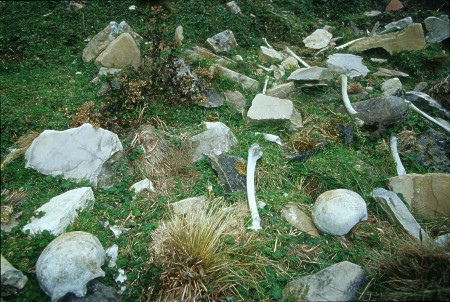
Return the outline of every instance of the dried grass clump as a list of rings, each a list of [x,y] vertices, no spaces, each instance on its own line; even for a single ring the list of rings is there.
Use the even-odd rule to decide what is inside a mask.
[[[24,155],[26,151],[31,145],[34,139],[38,137],[40,133],[35,131],[30,131],[30,132],[20,137],[19,138],[14,144],[14,149],[6,156],[5,157],[1,164],[1,169],[3,169],[6,165],[10,163],[19,157]]]
[[[420,244],[408,241],[403,243],[395,249],[385,254],[378,254],[372,265],[378,273],[379,279],[377,292],[373,295],[375,299],[403,301],[440,301],[447,300],[450,295],[450,267],[449,263],[450,259],[449,254],[443,249],[437,246],[431,245]]]
[[[197,209],[189,212],[184,216],[176,215],[169,221],[162,223],[160,227],[153,232],[153,264],[162,269],[159,301],[225,301],[226,297],[239,295],[237,286],[256,288],[258,282],[263,276],[264,266],[270,263],[258,253],[254,236],[245,233],[242,222],[238,223],[240,227],[236,228],[237,221],[234,217],[234,211],[224,211],[221,207],[221,202],[213,204],[209,204],[207,209]]]
[[[101,127],[101,124],[102,116],[95,106],[94,102],[90,101],[83,103],[78,109],[70,124],[70,127],[77,127],[82,125],[85,123],[89,123],[95,127]]]
[[[1,211],[1,221],[2,225],[10,222],[16,211],[14,210],[26,199],[27,194],[22,188],[18,190],[8,190],[6,189],[1,191],[2,200]]]

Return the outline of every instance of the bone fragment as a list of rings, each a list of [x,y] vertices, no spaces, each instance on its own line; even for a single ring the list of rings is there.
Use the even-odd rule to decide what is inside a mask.
[[[343,49],[360,40],[365,39],[364,36],[363,38],[359,38],[348,42],[335,48],[336,49],[338,50]]]
[[[306,67],[310,67],[310,65],[308,64],[294,53],[289,47],[286,47],[285,51],[290,55],[296,59],[300,63],[304,66]]]
[[[347,76],[344,74],[343,73],[340,77],[341,83],[341,91],[344,104],[345,107],[348,113],[353,116],[357,114],[356,110],[353,108],[350,102],[347,92]],[[356,117],[355,118],[356,122],[358,126],[362,126],[364,123],[362,120]]]
[[[266,76],[264,85],[262,93],[263,94],[265,95],[266,93],[267,87],[269,80],[269,76]]]
[[[397,148],[397,138],[395,135],[391,135],[390,140],[390,147],[391,151],[394,161],[396,164],[397,174],[398,176],[405,175],[406,173],[406,171],[400,159]]]
[[[251,145],[248,151],[247,170],[247,196],[250,210],[252,218],[252,224],[249,228],[256,231],[261,229],[260,221],[260,217],[258,211],[256,202],[254,182],[254,177],[256,165],[257,160],[263,155],[259,145],[255,143]]]
[[[423,116],[425,118],[434,123],[442,128],[447,132],[450,133],[450,127],[449,127],[446,125],[445,125],[429,115],[422,111],[414,105],[409,101],[406,101],[411,109]]]

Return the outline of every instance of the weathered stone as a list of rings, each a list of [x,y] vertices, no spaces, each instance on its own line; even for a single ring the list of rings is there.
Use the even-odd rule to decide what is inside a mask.
[[[204,48],[197,46],[196,46],[191,49],[186,51],[187,58],[189,58],[189,60],[194,62],[199,60],[200,59],[210,59],[214,60],[217,64],[221,65],[233,62],[229,59],[224,57],[219,56]]]
[[[207,47],[211,49],[213,52],[218,53],[227,53],[231,50],[236,49],[237,45],[234,35],[232,31],[228,29],[212,37],[207,39],[206,42]]]
[[[287,80],[289,81],[292,80],[298,81],[313,82],[327,81],[332,79],[332,75],[329,69],[321,67],[313,66],[314,67],[300,68],[291,73]]]
[[[286,99],[282,99],[261,94],[257,94],[253,100],[250,108],[247,114],[247,119],[251,122],[288,122],[292,125],[290,126],[296,128],[294,127],[301,128],[301,117],[294,107],[292,101]]]
[[[370,62],[371,61],[375,63],[386,63],[389,61],[386,59],[374,58],[370,58]]]
[[[274,49],[269,48],[264,46],[260,46],[259,54],[259,58],[262,63],[271,62],[279,62],[283,60],[283,56],[278,52]]]
[[[1,287],[2,295],[7,292],[12,294],[16,294],[23,289],[28,280],[28,278],[19,270],[14,267],[5,259],[3,255],[1,255]]]
[[[183,33],[183,28],[180,24],[176,29],[175,31],[174,38],[175,44],[180,46],[181,45],[184,38]]]
[[[401,92],[403,87],[401,82],[399,78],[394,78],[384,81],[382,84],[381,90],[382,90],[384,95],[396,95]]]
[[[246,104],[246,100],[244,95],[238,91],[228,91],[224,93],[224,95],[226,100],[230,106],[235,112],[240,114],[243,115],[244,113],[245,108]]]
[[[210,67],[210,71],[213,73],[225,78],[232,80],[241,84],[243,88],[251,90],[258,90],[259,88],[259,82],[251,78],[224,67],[221,66],[217,64],[215,64]]]
[[[170,203],[170,205],[173,211],[176,215],[182,215],[186,214],[191,211],[203,210],[206,205],[206,197],[204,196],[196,196],[198,197],[193,197],[185,199],[182,200],[174,203]]]
[[[85,232],[77,231],[62,234],[51,242],[44,250],[39,257],[36,264],[36,273],[39,284],[46,294],[52,298],[52,301],[56,301],[65,295],[70,292],[79,297],[85,296],[87,292],[87,283],[94,279],[106,276],[101,267],[105,260],[105,252],[99,240],[94,236]]]
[[[117,302],[118,300],[115,288],[103,284],[98,280],[91,280],[87,285],[87,291],[85,297],[76,297],[73,293],[66,294],[62,300],[64,302]]]
[[[51,234],[58,235],[63,233],[66,227],[73,223],[77,216],[79,211],[92,208],[93,204],[95,200],[93,192],[90,187],[84,187],[82,188],[74,189],[52,198],[49,202],[38,208],[34,213],[45,212],[45,215],[39,218],[33,217],[31,218],[31,222],[23,227],[23,231],[29,230],[32,235],[40,233],[47,229]]]
[[[420,50],[424,48],[426,44],[422,27],[421,23],[415,23],[410,25],[404,30],[383,35],[376,35],[372,37],[368,37],[358,41],[354,43],[349,47],[349,51],[362,51],[374,48],[383,48],[391,54],[397,53],[403,51]]]
[[[335,264],[312,275],[301,277],[288,283],[287,287],[283,291],[283,301],[294,301],[298,302],[309,301],[352,301],[357,299],[359,291],[362,290],[368,281],[368,276],[360,266],[347,261],[344,261],[339,263]]]
[[[332,37],[332,34],[327,31],[323,29],[317,29],[310,35],[304,39],[303,38],[303,42],[307,48],[318,49],[324,48],[325,47],[329,44]]]
[[[135,194],[138,194],[144,191],[156,192],[155,191],[155,190],[152,182],[147,178],[144,179],[134,184],[130,187],[130,190],[134,190]]]
[[[282,65],[274,66],[276,65],[271,65],[270,68],[273,72],[273,75],[276,80],[278,80],[285,76],[285,70],[283,66]]]
[[[216,108],[222,106],[225,101],[225,99],[223,95],[212,90],[207,90],[204,94],[206,100],[204,103],[200,103],[200,102],[197,104],[203,107],[210,108]]]
[[[437,237],[435,241],[436,245],[437,245],[448,250],[449,248],[450,250],[450,233],[446,233],[448,234],[444,234]]]
[[[380,67],[377,72],[376,72],[372,75],[376,76],[395,77],[408,77],[409,75],[409,74],[402,72],[394,70],[383,68]]]
[[[300,67],[298,61],[294,57],[290,56],[289,56],[281,62],[281,65],[287,70],[292,70],[299,69]]]
[[[320,236],[312,220],[309,216],[299,209],[298,205],[292,204],[287,204],[282,210],[282,214],[285,219],[289,222],[289,224],[293,226],[299,230],[308,234],[315,237],[319,237]]]
[[[246,189],[246,161],[240,157],[232,156],[225,154],[221,154],[219,155],[211,155],[210,157],[213,169],[217,172],[220,181],[224,186],[226,192],[231,193],[236,192],[240,190],[245,191]]]
[[[85,180],[89,180],[93,186],[96,186],[104,164],[107,161],[115,154],[123,149],[122,145],[117,135],[107,130],[100,128],[95,128],[89,124],[83,124],[82,126],[62,131],[46,130],[39,135],[32,143],[30,147],[25,154],[26,163],[25,167],[34,169],[46,175],[61,175],[66,179],[73,179],[77,181]]]
[[[426,233],[417,222],[413,216],[409,211],[405,205],[398,196],[394,192],[381,188],[377,188],[372,191],[371,195],[380,205],[384,211],[387,215],[389,220],[393,223],[397,224],[403,228],[410,236],[420,242],[427,241],[429,240]]]
[[[381,14],[382,14],[382,12],[375,10],[370,11],[364,12],[364,15],[368,17],[375,17]]]
[[[129,33],[123,33],[110,43],[104,51],[96,58],[95,62],[96,66],[102,66],[110,68],[123,68],[131,65],[134,69],[138,69],[141,64],[141,55],[140,50],[138,46],[135,41]]]
[[[428,83],[426,82],[419,82],[414,88],[413,90],[416,92],[422,92],[426,89],[428,88]]]
[[[122,69],[112,68],[100,67],[99,71],[97,75],[97,76],[101,77],[102,76],[112,75],[117,73],[121,71],[122,71]]]
[[[427,32],[428,30],[428,34],[426,37],[427,42],[432,43],[438,43],[450,37],[450,25],[449,23],[448,16],[445,16],[446,18],[429,17],[424,20],[425,25]]]
[[[446,217],[450,216],[450,174],[442,173],[428,173],[423,175],[417,174],[409,174],[393,177],[388,180],[389,189],[398,194],[402,194],[406,203],[416,212],[421,215],[428,218],[440,217]]]
[[[116,263],[118,255],[118,245],[116,244],[114,244],[106,250],[106,256],[107,256],[109,260],[108,265],[109,268],[112,268],[116,266]]]
[[[396,31],[401,30],[405,28],[411,24],[413,24],[413,21],[411,17],[408,17],[394,22],[392,22],[384,26],[385,29],[378,34],[384,34]]]
[[[386,7],[385,11],[388,12],[396,11],[400,10],[404,7],[401,1],[397,0],[391,0]]]
[[[340,74],[345,74],[351,78],[361,76],[365,77],[368,74],[369,70],[362,62],[362,57],[350,54],[341,54],[337,53],[332,55],[328,57],[327,62],[326,60],[328,66],[331,71]]]
[[[299,91],[294,82],[290,82],[278,85],[271,88],[266,91],[266,95],[283,99],[287,99],[295,96]]]
[[[227,152],[229,148],[237,144],[237,140],[231,130],[224,124],[220,122],[204,122],[207,130],[199,134],[192,136],[189,140],[196,146],[193,152],[193,157],[192,161],[195,162],[202,159],[204,155],[218,155],[222,153]]]
[[[226,4],[228,8],[233,14],[240,15],[242,14],[241,11],[240,7],[239,7],[235,1],[231,1]]]
[[[324,192],[316,199],[312,213],[312,218],[314,223],[319,230],[327,234],[341,236],[346,234],[357,224],[361,221],[367,220],[367,210],[365,201],[358,193],[344,189],[337,189]]]
[[[424,107],[424,103],[429,106],[433,107],[443,112],[447,118],[450,118],[450,112],[446,109],[438,102],[430,96],[427,94],[422,92],[416,91],[409,91],[405,93],[405,98],[410,101],[412,102],[420,108]],[[426,108],[426,111],[430,111],[430,108]]]

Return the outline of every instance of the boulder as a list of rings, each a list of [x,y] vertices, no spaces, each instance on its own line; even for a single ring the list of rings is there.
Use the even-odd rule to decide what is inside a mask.
[[[361,76],[364,77],[368,74],[369,70],[362,62],[362,57],[350,54],[343,54],[337,53],[328,57],[327,62],[326,60],[329,70],[338,74],[346,74],[348,77],[352,78]]]
[[[291,100],[286,99],[282,99],[261,94],[257,94],[253,100],[250,108],[247,114],[247,120],[250,122],[287,122],[292,130],[302,127],[302,123],[300,114],[296,110]]]
[[[404,229],[410,236],[420,242],[429,240],[426,233],[417,222],[405,205],[398,196],[394,192],[381,188],[377,188],[372,191],[371,195],[380,206],[387,215],[389,220],[393,223],[398,225]]]
[[[216,36],[211,37],[206,40],[206,46],[211,49],[214,53],[221,54],[225,54],[229,52],[231,50],[236,49],[237,45],[234,35],[232,31],[227,29],[227,30],[215,35]]]
[[[123,149],[122,145],[117,135],[107,130],[100,128],[96,128],[89,124],[83,124],[82,126],[62,131],[46,130],[39,135],[33,142],[25,154],[26,163],[25,167],[34,169],[46,175],[61,175],[66,179],[74,179],[75,181],[88,180],[96,187],[98,179],[102,172],[103,165],[117,153]]]
[[[384,95],[395,95],[399,94],[402,90],[403,87],[401,82],[399,78],[393,78],[385,81],[382,84],[381,90],[382,90]]]
[[[283,291],[283,301],[340,301],[353,301],[358,298],[358,294],[368,282],[368,276],[360,266],[347,261],[345,261],[335,264],[312,275],[301,277],[288,283],[286,287]]]
[[[28,278],[19,270],[14,267],[5,259],[3,255],[1,255],[1,287],[2,295],[7,292],[11,294],[16,294],[24,288],[28,280]]]
[[[324,192],[316,199],[312,213],[312,218],[314,223],[319,230],[327,234],[341,236],[346,234],[357,224],[362,221],[367,220],[367,210],[365,201],[360,195],[352,191],[344,189],[337,189]]]
[[[106,276],[101,267],[105,260],[105,252],[99,240],[94,236],[86,232],[76,231],[74,232],[64,233],[52,241],[43,251],[39,257],[36,264],[36,275],[40,286],[46,294],[52,298],[52,301],[56,301],[64,296],[68,293],[72,293],[78,297],[82,297],[86,295],[88,282],[94,279]]]
[[[323,29],[317,29],[310,35],[304,39],[303,38],[303,42],[307,48],[318,49],[324,48],[325,47],[330,43],[332,36],[332,34],[327,31]]]
[[[32,217],[30,222],[22,228],[24,233],[28,229],[32,235],[41,233],[45,230],[49,231],[51,234],[58,235],[64,232],[67,227],[74,222],[80,211],[92,208],[95,200],[93,192],[90,187],[84,187],[72,190],[71,190],[52,198],[52,199],[37,209],[35,213],[45,212],[44,216],[40,217],[41,218]]]
[[[140,67],[141,63],[141,55],[140,50],[138,46],[135,41],[129,33],[123,33],[110,43],[104,51],[96,58],[95,63],[98,67],[102,66],[110,68],[123,68],[128,66],[132,66],[136,70]]]
[[[215,170],[218,175],[220,181],[224,187],[227,193],[231,193],[239,191],[246,191],[246,161],[240,157],[227,155],[228,154],[221,154],[219,155],[211,155],[210,157],[213,169]]]
[[[193,197],[184,199],[174,203],[169,204],[173,211],[176,215],[182,215],[186,214],[191,211],[203,210],[206,205],[206,197],[204,196],[196,196],[198,197]]]
[[[428,173],[423,175],[417,174],[409,174],[393,177],[388,180],[388,185],[390,190],[398,194],[402,194],[405,201],[413,211],[427,218],[444,217],[450,217],[450,174],[446,173]]]
[[[376,35],[372,37],[368,37],[360,40],[354,43],[349,47],[349,51],[362,51],[379,47],[383,48],[392,55],[392,54],[397,53],[403,51],[420,50],[424,48],[426,44],[422,27],[421,23],[415,23],[410,25],[405,29],[401,31],[397,32],[390,33],[382,35]]]
[[[199,134],[195,135],[190,138],[191,143],[195,146],[193,152],[193,156],[192,161],[195,162],[202,159],[204,155],[218,155],[222,153],[227,152],[229,148],[237,144],[237,140],[231,130],[224,124],[220,122],[205,122],[206,129],[207,130]]]
[[[291,73],[287,80],[290,81],[316,82],[318,82],[327,81],[332,79],[332,75],[329,69],[321,67],[313,66],[314,67],[300,68]]]
[[[242,85],[243,88],[251,90],[258,90],[259,88],[259,82],[251,78],[224,67],[221,66],[217,64],[215,64],[210,67],[210,71],[214,74],[218,75],[218,76],[226,78],[236,82]]]
[[[119,301],[117,297],[115,288],[113,287],[107,286],[103,284],[98,280],[91,280],[87,285],[87,291],[85,297],[77,297],[71,293],[67,294],[63,299],[64,302],[115,302]]]
[[[320,236],[317,229],[314,224],[311,218],[306,214],[302,211],[300,209],[297,205],[293,204],[288,204],[283,208],[281,212],[283,216],[288,222],[291,225],[299,230],[308,234],[315,237],[319,237]]]
[[[427,30],[428,34],[426,37],[426,41],[430,43],[438,43],[450,37],[450,26],[448,16],[443,15],[441,18],[433,17],[429,17],[424,20],[426,30]]]
[[[282,61],[284,57],[278,52],[274,49],[263,46],[260,46],[259,54],[259,58],[262,63],[273,62],[280,62]]]
[[[242,115],[244,115],[244,112],[246,104],[246,99],[244,95],[238,91],[228,91],[224,93],[224,94],[226,102],[228,103],[233,110],[233,111]]]

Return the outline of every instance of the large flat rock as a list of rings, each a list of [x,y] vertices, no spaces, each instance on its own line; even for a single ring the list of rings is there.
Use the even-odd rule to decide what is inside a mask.
[[[362,57],[350,54],[343,54],[337,53],[328,57],[327,62],[326,60],[328,66],[331,71],[341,74],[345,74],[351,78],[357,77],[361,76],[364,77],[368,74],[369,70],[362,62],[363,58]]]

